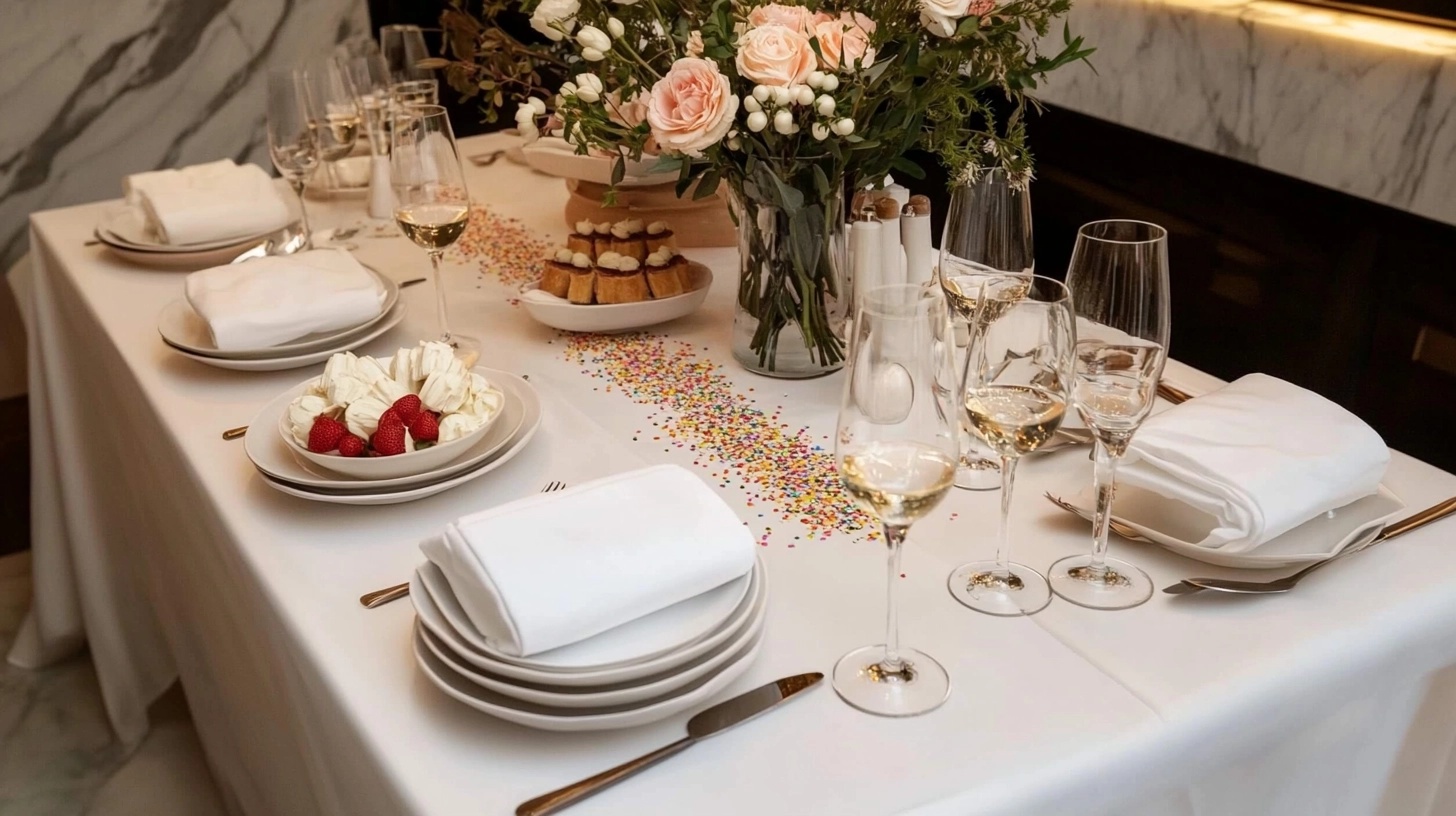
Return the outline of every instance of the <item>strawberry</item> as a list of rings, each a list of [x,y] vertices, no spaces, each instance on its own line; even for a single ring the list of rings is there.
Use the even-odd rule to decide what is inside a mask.
[[[405,427],[398,422],[387,424],[382,421],[371,440],[371,445],[374,451],[386,456],[405,453]]]
[[[348,434],[347,427],[336,420],[326,416],[321,415],[316,417],[310,429],[307,447],[309,451],[316,453],[325,453],[335,450],[338,446],[341,439]]]
[[[408,425],[410,435],[418,442],[433,442],[439,439],[439,427],[436,415],[428,411],[420,411]]]
[[[420,398],[413,394],[407,394],[394,402],[393,407],[405,424],[409,425],[422,410],[422,404]]]
[[[366,446],[365,441],[359,437],[352,434],[345,434],[338,444],[338,450],[341,456],[350,457],[356,457],[360,456],[364,453]]]
[[[390,425],[403,427],[405,422],[401,415],[395,408],[392,407],[382,412],[378,421],[378,427],[384,427]]]

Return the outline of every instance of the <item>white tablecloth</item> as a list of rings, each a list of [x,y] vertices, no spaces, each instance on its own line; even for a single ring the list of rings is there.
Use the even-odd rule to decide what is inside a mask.
[[[534,492],[549,480],[576,482],[650,462],[692,463],[696,453],[652,439],[650,406],[636,404],[565,358],[562,339],[507,302],[508,290],[464,263],[446,268],[456,326],[487,339],[484,364],[528,374],[546,403],[543,429],[519,459],[468,486],[413,504],[358,509],[302,502],[267,489],[223,429],[247,423],[266,401],[310,372],[247,374],[208,369],[169,352],[156,335],[155,315],[182,291],[180,274],[133,268],[84,243],[102,207],[93,205],[36,214],[31,232],[35,271],[31,347],[36,605],[10,660],[39,666],[89,641],[114,727],[132,744],[146,732],[145,705],[180,674],[210,761],[235,811],[256,814],[508,813],[520,801],[678,738],[685,717],[626,731],[582,736],[533,732],[466,709],[438,692],[411,663],[409,603],[363,610],[358,594],[404,580],[420,557],[415,542],[455,516]],[[959,492],[911,533],[901,594],[903,640],[940,658],[954,677],[951,700],[932,714],[899,722],[856,713],[825,688],[578,806],[577,813],[890,813],[1404,816],[1455,813],[1456,701],[1456,664],[1456,550],[1451,526],[1430,527],[1322,573],[1288,595],[1254,599],[1155,596],[1145,607],[1111,614],[1057,602],[1032,619],[998,619],[963,610],[943,588],[952,566],[991,551],[997,495]],[[725,696],[785,674],[828,669],[843,651],[882,638],[883,551],[845,536],[793,542],[797,524],[769,512],[770,617],[763,654]],[[735,255],[721,250],[692,252],[719,276],[704,309],[661,330],[694,346],[790,427],[831,434],[843,377],[788,383],[746,375],[728,356]],[[1040,567],[1087,546],[1085,527],[1039,498],[1044,486],[1090,466],[1072,450],[1027,462],[1017,482],[1014,558]],[[503,161],[469,176],[475,198],[560,239],[563,185]],[[1414,510],[1456,493],[1456,478],[1397,453],[1386,482]],[[428,270],[423,253],[399,239],[357,238],[360,259],[402,281]],[[434,332],[429,285],[405,290],[409,318],[365,350],[381,354]],[[1118,552],[1146,567],[1160,588],[1188,574],[1227,574],[1152,547],[1117,542]],[[358,221],[358,203],[310,204],[316,225]],[[758,533],[766,522],[732,480],[718,488]],[[1215,383],[1176,364],[1167,376],[1196,391]]]

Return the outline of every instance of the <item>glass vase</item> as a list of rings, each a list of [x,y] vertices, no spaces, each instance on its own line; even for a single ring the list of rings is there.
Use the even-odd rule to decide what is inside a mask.
[[[845,359],[845,328],[851,302],[845,272],[847,267],[842,178],[830,176],[810,162],[776,165],[758,160],[741,183],[733,185],[733,207],[738,230],[740,272],[733,330],[733,355],[747,370],[773,377],[799,379],[825,375],[843,367]]]

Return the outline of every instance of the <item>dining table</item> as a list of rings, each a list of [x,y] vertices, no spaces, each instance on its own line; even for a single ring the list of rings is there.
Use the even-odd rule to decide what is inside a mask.
[[[34,602],[8,660],[37,668],[90,648],[111,725],[126,747],[146,737],[149,705],[179,678],[213,774],[230,812],[248,814],[510,814],[519,803],[679,739],[690,712],[636,728],[588,733],[541,732],[493,718],[444,695],[417,668],[411,645],[416,616],[409,600],[364,609],[359,595],[408,580],[423,558],[418,544],[456,518],[537,493],[551,481],[573,485],[652,464],[677,464],[699,475],[749,527],[767,569],[769,593],[764,644],[754,664],[714,701],[793,673],[829,672],[840,654],[884,637],[885,547],[840,495],[831,451],[845,373],[799,381],[749,374],[731,355],[738,257],[735,248],[684,248],[715,277],[701,309],[668,323],[621,335],[571,335],[534,322],[518,301],[545,252],[566,237],[567,183],[504,157],[465,169],[474,208],[470,230],[443,265],[452,328],[482,339],[480,365],[526,377],[542,398],[542,427],[522,453],[484,477],[417,502],[354,507],[308,501],[269,489],[228,429],[249,424],[264,405],[323,368],[248,373],[208,367],[173,352],[158,335],[158,313],[183,293],[184,273],[136,266],[87,241],[116,200],[33,213],[25,304],[29,364]],[[992,554],[1001,493],[955,490],[910,532],[898,581],[901,642],[938,658],[952,677],[948,702],[926,715],[893,720],[856,711],[823,686],[573,807],[587,814],[1073,814],[1133,816],[1418,816],[1456,813],[1456,522],[1436,523],[1317,572],[1288,594],[1157,594],[1129,611],[1094,611],[1058,599],[1037,615],[1002,619],[962,608],[946,589],[954,566]],[[1090,484],[1088,448],[1070,447],[1023,461],[1011,514],[1014,560],[1040,568],[1091,547],[1090,526],[1042,498]],[[356,257],[397,282],[429,274],[426,253],[365,213],[366,199],[338,196],[307,201],[315,228],[352,227]],[[1142,566],[1160,589],[1190,575],[1268,580],[1293,570],[1243,571],[1199,563],[1152,544],[1114,538],[1113,554]],[[1396,450],[1382,483],[1413,512],[1456,494],[1456,476]],[[434,282],[403,289],[404,322],[356,351],[384,357],[437,334]],[[1221,380],[1172,360],[1163,378],[1195,396],[1221,386]],[[461,138],[465,156],[500,149],[506,136]]]

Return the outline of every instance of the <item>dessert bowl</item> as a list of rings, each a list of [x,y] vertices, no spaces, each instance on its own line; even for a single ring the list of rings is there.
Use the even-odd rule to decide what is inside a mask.
[[[575,304],[539,289],[539,280],[528,284],[522,291],[521,304],[532,318],[545,325],[571,332],[610,333],[629,331],[669,321],[687,315],[698,309],[706,298],[713,279],[711,271],[701,263],[688,261],[690,281],[688,291],[672,297],[620,304]]]

